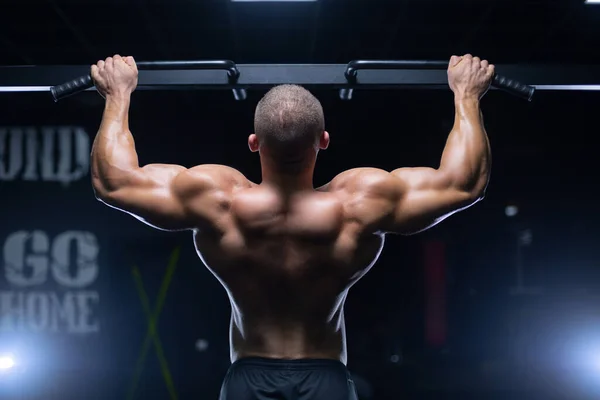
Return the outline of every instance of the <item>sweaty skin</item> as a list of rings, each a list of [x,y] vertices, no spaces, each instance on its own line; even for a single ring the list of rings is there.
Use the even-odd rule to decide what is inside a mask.
[[[191,230],[198,255],[227,291],[232,307],[230,335],[232,362],[241,357],[254,356],[289,359],[310,358],[331,358],[347,363],[343,307],[349,288],[368,272],[380,254],[386,233],[412,234],[424,230],[482,199],[489,179],[491,158],[489,143],[483,124],[479,101],[487,89],[493,73],[493,66],[468,55],[451,59],[449,70],[450,85],[455,94],[456,117],[438,168],[400,168],[390,172],[373,168],[361,168],[344,171],[321,189],[299,184],[282,187],[276,171],[263,164],[263,183],[253,184],[235,169],[220,165],[202,165],[187,169],[181,166],[153,164],[140,167],[128,123],[130,96],[137,81],[137,71],[133,59],[116,56],[92,67],[92,75],[100,92],[106,99],[104,115],[92,149],[92,181],[97,198],[108,205],[128,213],[156,228],[166,230]]]

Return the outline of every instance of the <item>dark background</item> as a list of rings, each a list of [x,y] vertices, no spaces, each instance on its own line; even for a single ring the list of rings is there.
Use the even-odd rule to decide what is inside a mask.
[[[492,91],[483,100],[484,115],[493,150],[493,173],[486,200],[429,231],[409,238],[391,237],[377,266],[352,290],[348,302],[349,367],[356,375],[365,398],[384,399],[417,398],[546,398],[582,399],[600,397],[600,291],[596,137],[600,95],[596,92],[540,92],[531,104]],[[322,1],[298,4],[242,4],[225,1],[27,1],[3,0],[0,30],[0,64],[87,64],[115,53],[135,56],[137,60],[232,59],[239,63],[343,63],[356,58],[395,59],[447,59],[450,55],[471,52],[495,63],[599,63],[600,7],[582,5],[581,1]],[[19,343],[25,368],[0,375],[0,398],[87,399],[125,399],[147,325],[132,275],[132,266],[138,266],[153,305],[172,250],[181,248],[181,255],[157,330],[179,399],[215,399],[228,363],[228,299],[216,280],[197,260],[189,234],[159,232],[95,201],[88,176],[69,185],[18,180],[0,182],[0,241],[14,231],[40,229],[52,235],[68,230],[94,231],[100,246],[99,306],[94,313],[102,328],[98,334],[83,336],[62,334],[0,331],[0,357]],[[359,91],[352,102],[341,102],[333,89],[314,92],[323,103],[332,147],[320,155],[314,184],[321,185],[346,168],[370,165],[387,169],[419,165],[437,166],[454,114],[450,91]],[[141,163],[224,163],[239,169],[254,181],[260,180],[259,159],[247,150],[246,139],[252,128],[253,107],[264,91],[250,90],[247,102],[235,102],[229,91],[137,92],[132,99],[131,123]],[[102,113],[102,99],[87,92],[54,105],[46,93],[1,93],[0,98],[0,127],[83,126],[92,140]],[[136,398],[169,399],[155,349],[151,346]],[[444,294],[435,297],[425,257],[435,243],[444,244]],[[524,230],[532,233],[532,243],[520,249],[527,294],[514,294],[517,239]],[[447,311],[445,317],[431,318],[432,298]],[[427,330],[440,318],[447,329],[436,328],[437,340],[428,339]],[[518,216],[510,220],[503,213],[509,203],[519,206]],[[0,291],[13,289],[0,275]],[[209,346],[200,352],[196,345],[200,338]],[[62,290],[50,282],[43,290]]]

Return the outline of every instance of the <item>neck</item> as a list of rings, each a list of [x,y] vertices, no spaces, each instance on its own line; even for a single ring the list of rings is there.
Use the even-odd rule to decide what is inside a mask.
[[[278,168],[269,164],[271,163],[262,163],[262,183],[265,184],[275,186],[287,192],[292,192],[304,190],[311,190],[314,188],[313,183],[313,179],[314,165],[310,164],[310,165],[300,170],[292,172],[285,172]]]

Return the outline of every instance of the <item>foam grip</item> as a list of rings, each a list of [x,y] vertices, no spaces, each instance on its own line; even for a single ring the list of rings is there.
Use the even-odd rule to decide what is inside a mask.
[[[525,99],[531,101],[533,97],[535,91],[535,87],[523,84],[517,81],[499,75],[495,75],[492,82],[493,86],[499,89],[507,92],[511,94]]]
[[[63,84],[51,87],[50,91],[55,102],[69,96],[83,91],[94,86],[93,80],[90,75],[85,75]]]

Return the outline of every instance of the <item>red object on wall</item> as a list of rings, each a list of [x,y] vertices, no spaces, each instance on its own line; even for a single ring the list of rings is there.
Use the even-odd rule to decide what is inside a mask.
[[[442,241],[432,241],[424,244],[425,291],[426,300],[425,303],[425,339],[428,346],[433,347],[440,347],[445,344],[447,335],[447,327],[446,280],[446,268],[445,245]]]

